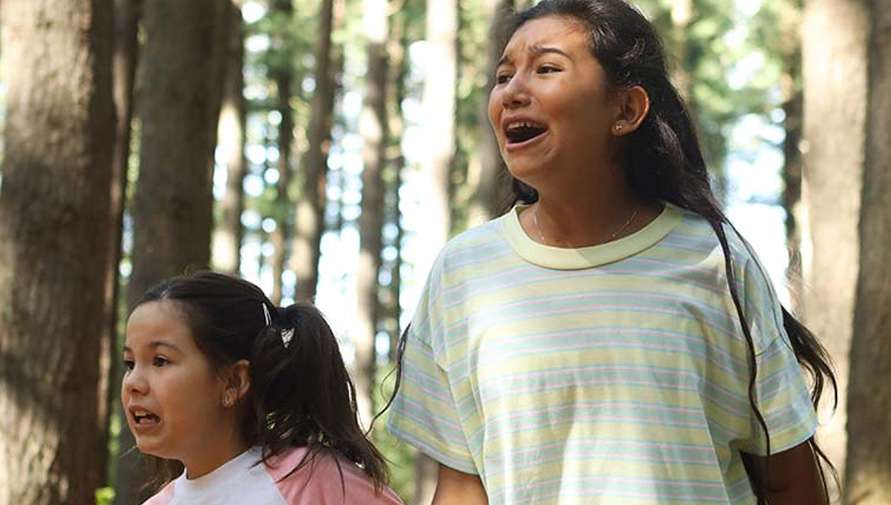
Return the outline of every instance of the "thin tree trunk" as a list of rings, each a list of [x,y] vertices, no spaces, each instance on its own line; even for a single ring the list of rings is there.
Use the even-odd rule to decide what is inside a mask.
[[[820,437],[832,461],[842,470],[845,460],[845,413],[849,350],[852,332],[855,290],[859,261],[858,223],[861,203],[861,182],[864,159],[867,75],[866,36],[868,32],[868,17],[864,4],[858,0],[809,0],[806,5],[803,45],[804,107],[804,132],[805,144],[802,198],[806,203],[810,244],[803,257],[805,281],[809,287],[804,293],[802,309],[806,324],[824,341],[835,364],[839,381],[839,408],[820,431]]]
[[[801,197],[802,175],[801,151],[800,149],[803,120],[802,112],[803,96],[800,89],[792,89],[787,96],[787,100],[783,103],[785,136],[782,147],[784,156],[782,175],[784,182],[782,201],[786,215],[785,220],[787,248],[789,252],[789,262],[787,268],[787,282],[794,307],[799,307],[803,289],[801,257],[802,226],[806,224],[802,220],[803,211]],[[800,70],[800,59],[797,68],[791,67],[783,80],[795,81]]]
[[[425,196],[427,225],[422,239],[433,249],[438,249],[445,244],[449,231],[449,169],[454,155],[455,143],[455,126],[457,58],[456,47],[458,7],[456,0],[427,0],[426,36],[427,40],[426,69],[423,96],[423,109],[427,127],[428,157],[424,160],[422,169],[428,182]],[[436,465],[425,455],[419,452],[416,461],[416,482],[415,503],[429,503],[436,480]],[[429,257],[418,263],[417,268],[427,273],[434,257]]]
[[[672,52],[676,60],[671,77],[675,86],[686,102],[691,103],[693,98],[692,89],[692,82],[689,64],[689,36],[688,31],[693,18],[693,0],[672,0],[670,10],[672,25],[672,39],[674,47]]]
[[[456,74],[457,70],[456,40],[457,34],[457,0],[427,0],[427,22],[426,27],[428,52],[425,56],[427,64],[423,95],[423,106],[427,128],[428,156],[424,161],[423,171],[428,175],[430,197],[428,201],[427,220],[431,225],[426,232],[430,245],[444,245],[449,231],[449,168],[454,157],[455,143]]]
[[[363,139],[362,209],[359,220],[360,252],[357,274],[357,329],[353,339],[356,357],[356,384],[360,417],[366,424],[370,422],[374,408],[373,391],[376,369],[375,337],[382,314],[378,278],[381,269],[382,229],[384,222],[384,172],[388,139],[387,96],[388,61],[387,47],[389,6],[387,0],[364,0],[364,35],[367,46],[366,90],[363,107],[360,117],[359,131]]]
[[[243,68],[244,64],[244,26],[241,11],[241,0],[233,0],[229,7],[231,19],[227,48],[228,52],[222,104],[218,131],[219,143],[223,149],[222,160],[226,167],[227,175],[226,191],[220,203],[221,219],[214,231],[213,260],[215,268],[231,274],[238,274],[240,267],[240,253],[244,233],[241,218],[245,205],[244,199],[243,182],[247,172],[247,165],[244,152],[245,140],[246,104],[243,94],[244,82]]]
[[[388,194],[389,221],[397,228],[392,244],[395,249],[395,255],[390,265],[391,281],[389,293],[388,316],[391,320],[387,326],[390,337],[388,359],[389,363],[395,363],[400,335],[401,306],[400,301],[402,279],[401,268],[403,262],[402,253],[402,246],[404,235],[400,205],[400,190],[402,182],[402,172],[405,165],[405,158],[402,152],[400,140],[404,131],[404,123],[401,113],[401,105],[406,96],[406,77],[409,71],[407,56],[409,43],[407,32],[407,16],[403,14],[395,17],[391,34],[391,48],[389,52],[391,59],[391,82],[395,83],[391,86],[390,111],[388,115],[392,154],[387,157],[389,161]]]
[[[891,212],[891,143],[888,136],[891,131],[891,0],[872,0],[871,5],[872,34],[869,46],[869,84],[866,149],[860,222],[860,266],[851,353],[848,411],[848,431],[845,503],[849,505],[885,505],[891,503],[891,433],[888,422],[888,413],[891,408],[891,327]]]
[[[467,177],[471,180],[478,180],[478,189],[473,192],[468,213],[468,225],[471,226],[485,222],[504,212],[510,204],[511,192],[510,177],[500,153],[494,133],[488,118],[488,93],[478,106],[478,121],[481,138],[481,143],[478,150],[478,159],[471,161],[469,169],[478,164],[479,175]],[[492,89],[497,62],[500,58],[501,46],[507,22],[514,10],[514,0],[487,0],[485,4],[486,14],[490,21],[490,32],[486,68],[487,84],[486,88],[487,92]]]
[[[133,200],[134,245],[132,256],[133,268],[127,292],[128,306],[135,304],[147,289],[164,278],[184,273],[187,268],[205,268],[209,265],[212,218],[212,183],[213,159],[224,77],[225,31],[229,13],[224,0],[153,0],[144,4],[145,43],[141,60],[139,114],[142,126],[139,174]],[[131,452],[119,459],[116,504],[138,503],[145,495],[139,491],[147,476],[137,463],[137,455]],[[133,444],[132,434],[124,427],[120,440],[121,451],[127,451]]]
[[[343,0],[322,0],[319,16],[319,36],[316,46],[315,90],[311,102],[311,115],[308,134],[309,149],[306,155],[303,172],[301,197],[295,211],[295,236],[293,242],[291,264],[297,278],[296,300],[314,300],[316,291],[321,238],[324,228],[324,217],[326,198],[327,163],[336,87],[336,71],[340,59],[332,44],[332,27],[340,25],[344,12]]]
[[[278,100],[277,109],[281,117],[278,134],[278,169],[279,177],[276,187],[276,196],[274,208],[276,227],[270,237],[273,247],[273,252],[271,260],[273,272],[273,288],[271,300],[276,304],[282,303],[283,279],[287,255],[286,247],[289,237],[290,224],[289,213],[290,199],[288,195],[292,172],[291,157],[294,123],[291,105],[293,73],[293,63],[290,57],[290,39],[291,23],[287,22],[280,33],[275,35],[275,43],[274,50],[279,51],[284,57],[278,58],[278,66],[272,70],[272,77],[276,84]],[[294,14],[291,0],[277,0],[272,6],[284,20],[290,20]]]
[[[0,192],[0,416],[0,501],[1,505],[91,503],[105,472],[102,464],[105,399],[99,396],[101,353],[107,333],[106,289],[112,216],[109,192],[115,131],[112,79],[113,1],[73,0],[62,4],[45,0],[4,0],[0,5],[2,21],[3,72],[6,89],[6,115],[3,183]]]
[[[784,0],[783,8],[779,10],[778,29],[781,33],[777,49],[783,66],[779,84],[782,100],[784,139],[782,144],[783,158],[782,176],[784,184],[781,200],[785,215],[786,242],[788,254],[788,262],[786,270],[786,282],[790,295],[791,306],[796,313],[800,309],[803,284],[801,257],[803,229],[808,224],[803,217],[803,203],[801,199],[802,175],[802,143],[803,115],[801,25],[803,4],[802,0]]]
[[[110,377],[119,377],[119,339],[118,335],[120,287],[119,265],[122,257],[122,240],[127,176],[131,151],[131,125],[133,114],[134,83],[139,51],[138,26],[143,4],[143,0],[115,0],[114,23],[115,27],[113,61],[113,89],[116,113],[116,130],[110,191],[112,224],[110,232],[109,251],[110,265],[106,279],[106,318],[108,335],[102,338],[102,362],[100,369],[104,375],[102,382],[104,390],[100,391],[100,398],[105,398],[105,411],[100,416],[105,427],[103,447],[107,447],[110,436],[109,413],[114,412],[121,413],[117,384],[111,384]],[[103,451],[103,466],[108,468],[108,451]],[[107,475],[105,483],[114,484]]]

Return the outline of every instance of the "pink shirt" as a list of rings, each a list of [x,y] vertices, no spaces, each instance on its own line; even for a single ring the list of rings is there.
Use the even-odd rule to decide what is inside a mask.
[[[284,479],[288,472],[296,466],[307,452],[306,448],[294,448],[271,460],[269,466],[262,464],[255,465],[261,458],[261,449],[255,447],[230,460],[212,472],[197,479],[187,479],[185,473],[167,485],[157,494],[147,501],[144,505],[224,505],[228,504],[277,505],[401,505],[401,501],[391,489],[384,487],[379,494],[375,494],[372,481],[354,464],[327,452],[320,452],[312,462]]]

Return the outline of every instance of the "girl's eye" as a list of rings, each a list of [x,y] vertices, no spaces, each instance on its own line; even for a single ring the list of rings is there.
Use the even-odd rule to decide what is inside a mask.
[[[126,373],[133,370],[134,366],[134,361],[129,359],[124,359],[122,362],[124,369],[125,373]]]
[[[548,65],[543,65],[538,68],[538,73],[541,74],[559,72],[560,70],[559,68],[554,66]]]
[[[168,364],[169,364],[169,360],[161,356],[155,356],[152,361],[153,366],[160,367],[162,367]]]
[[[510,74],[497,74],[495,80],[496,84],[504,84],[510,80],[511,76]]]

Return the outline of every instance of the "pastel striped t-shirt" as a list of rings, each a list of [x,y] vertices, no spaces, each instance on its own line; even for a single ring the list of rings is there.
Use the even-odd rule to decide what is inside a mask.
[[[739,451],[764,455],[767,442],[751,408],[748,391],[750,354],[728,289],[722,248],[708,222],[699,216],[668,204],[659,216],[639,232],[606,244],[574,250],[540,245],[527,236],[517,218],[523,207],[450,240],[435,262],[408,333],[403,364],[403,383],[390,412],[389,429],[397,436],[448,467],[481,476],[491,504],[755,504]],[[770,449],[773,454],[805,442],[815,432],[816,418],[801,371],[782,326],[780,308],[766,274],[746,244],[727,227],[740,303],[753,335],[757,371],[755,398],[770,432]]]
[[[307,453],[307,448],[293,448],[270,460],[268,465],[260,463],[262,454],[260,447],[253,447],[206,475],[195,479],[188,479],[184,473],[143,504],[145,505],[402,505],[401,501],[388,487],[376,492],[371,481],[356,465],[327,451],[319,452],[311,462],[291,474]]]

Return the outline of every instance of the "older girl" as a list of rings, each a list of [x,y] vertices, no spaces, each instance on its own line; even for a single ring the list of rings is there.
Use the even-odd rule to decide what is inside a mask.
[[[824,379],[834,380],[822,349],[812,335],[781,307],[755,254],[728,222],[712,195],[705,164],[686,109],[667,77],[662,47],[649,21],[623,0],[545,0],[517,16],[497,69],[489,103],[489,117],[507,167],[514,178],[518,204],[507,214],[451,240],[440,254],[403,345],[402,384],[389,419],[392,432],[440,462],[434,504],[746,504],[797,505],[826,503],[825,488],[813,438],[817,419],[799,364],[813,372],[818,399]]]

